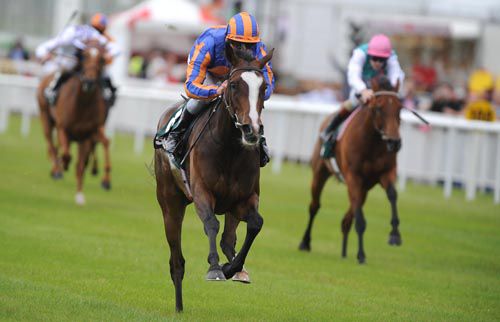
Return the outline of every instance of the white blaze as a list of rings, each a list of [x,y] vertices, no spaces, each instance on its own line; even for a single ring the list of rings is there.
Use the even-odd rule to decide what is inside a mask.
[[[96,48],[91,48],[90,50],[90,54],[93,58],[94,57],[98,55],[98,49]]]
[[[249,105],[250,109],[249,116],[252,122],[252,124],[256,132],[258,132],[259,128],[258,120],[259,118],[257,107],[259,92],[260,87],[263,81],[263,77],[259,77],[255,72],[248,71],[241,74],[241,78],[248,84],[249,92],[248,99],[249,97]]]

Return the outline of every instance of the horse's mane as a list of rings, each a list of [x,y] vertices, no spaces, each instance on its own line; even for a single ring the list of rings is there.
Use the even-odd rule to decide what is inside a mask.
[[[236,57],[240,58],[245,61],[248,62],[255,60],[255,58],[251,52],[247,50],[236,49],[235,47],[234,52],[236,56]]]
[[[382,75],[380,76],[375,78],[375,81],[378,85],[378,90],[381,91],[393,91],[394,89],[388,77],[384,75]]]

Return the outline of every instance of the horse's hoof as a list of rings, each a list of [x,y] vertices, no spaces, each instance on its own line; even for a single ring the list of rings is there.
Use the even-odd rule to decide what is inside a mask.
[[[310,244],[303,241],[302,241],[299,246],[299,250],[304,251],[310,252],[311,250]]]
[[[247,271],[243,268],[241,272],[237,272],[232,278],[233,281],[249,284],[251,283],[249,275]]]
[[[51,172],[50,174],[52,178],[52,179],[57,180],[61,179],[63,178],[63,174],[60,172]]]
[[[81,206],[85,205],[85,198],[83,193],[82,192],[78,192],[75,196],[75,200],[76,204]]]
[[[226,278],[224,274],[221,269],[215,269],[207,272],[206,279],[208,281],[226,281]]]
[[[101,183],[101,187],[105,190],[109,190],[111,189],[111,185],[109,181],[102,181]]]
[[[359,255],[357,256],[358,260],[359,265],[360,264],[364,264],[366,263],[366,259],[365,255]]]
[[[390,235],[389,238],[389,242],[388,240],[389,245],[394,246],[400,246],[402,243],[401,237],[398,235]]]

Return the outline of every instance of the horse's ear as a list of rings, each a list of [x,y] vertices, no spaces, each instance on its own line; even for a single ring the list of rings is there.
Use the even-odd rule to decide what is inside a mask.
[[[228,40],[225,45],[225,55],[228,61],[231,65],[232,66],[236,66],[238,61],[238,59],[236,55],[235,50]]]
[[[398,78],[395,87],[394,85],[394,90],[397,94],[399,91],[400,83],[400,79]]]
[[[378,91],[379,89],[379,85],[377,79],[374,77],[373,77],[370,82],[371,83],[371,87],[374,92]]]
[[[268,54],[261,59],[259,61],[259,65],[261,69],[271,60],[274,52],[274,47]]]

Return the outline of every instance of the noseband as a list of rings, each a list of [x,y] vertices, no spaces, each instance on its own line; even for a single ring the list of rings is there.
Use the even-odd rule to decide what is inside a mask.
[[[400,100],[400,99],[399,95],[395,92],[391,91],[377,91],[379,92],[375,92],[374,95],[375,97],[382,96],[392,96]],[[378,128],[376,124],[374,119],[374,127],[377,132],[381,137],[383,141],[388,141],[392,139],[388,137],[387,136],[384,132],[383,129]]]
[[[231,70],[227,79],[228,81],[226,92],[229,92],[231,89],[231,79],[236,72],[241,71],[254,71],[260,73],[262,76],[263,74],[262,70],[255,67],[249,66],[245,67],[243,67],[235,68]],[[235,111],[234,110],[231,105],[227,100],[227,98],[225,94],[223,94],[223,99],[226,109],[229,113],[231,117],[236,128],[240,129],[244,126],[239,121]]]

